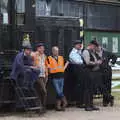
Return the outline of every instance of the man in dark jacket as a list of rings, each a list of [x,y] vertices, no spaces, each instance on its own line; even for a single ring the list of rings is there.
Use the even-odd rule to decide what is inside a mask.
[[[38,78],[37,79],[38,73],[33,65],[32,57],[30,56],[31,52],[31,46],[24,46],[23,51],[17,54],[16,58],[15,59],[12,67],[11,78],[12,79],[17,81],[15,82],[20,82],[20,85],[27,87],[33,87],[33,84]],[[17,80],[20,78],[22,78],[20,77],[25,78],[19,81]]]
[[[114,100],[114,98],[111,94],[111,89],[112,75],[112,71],[110,63],[111,64],[115,64],[117,59],[117,56],[111,52],[110,52],[106,50],[100,46],[99,46],[97,50],[98,55],[100,56],[103,62],[102,61],[101,67],[101,71],[103,74],[103,106],[108,106],[109,102],[111,105],[112,106],[113,106]],[[111,63],[110,61],[111,59]]]
[[[85,103],[87,106],[87,110],[91,111],[94,110],[99,110],[99,107],[98,109],[95,105],[94,107],[93,101],[93,98],[94,92],[96,88],[96,77],[98,74],[99,66],[102,62],[101,60],[97,60],[96,55],[95,57],[95,52],[96,48],[98,45],[98,43],[97,42],[93,40],[93,41],[90,42],[87,48],[88,49],[86,49],[82,52],[82,56],[83,56],[86,67],[89,71],[89,75],[88,79],[84,82],[84,97]],[[88,77],[88,72],[87,75]]]

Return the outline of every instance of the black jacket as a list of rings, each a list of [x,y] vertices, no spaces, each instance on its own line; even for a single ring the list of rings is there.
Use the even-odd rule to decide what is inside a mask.
[[[110,58],[112,60],[111,63],[114,64],[116,63],[117,57],[116,55],[111,52],[104,50],[103,49],[102,59],[103,57],[103,62],[105,65],[109,65]]]

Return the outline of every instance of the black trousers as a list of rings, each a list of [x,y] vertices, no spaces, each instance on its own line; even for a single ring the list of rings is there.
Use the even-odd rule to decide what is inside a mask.
[[[103,75],[103,102],[105,102],[106,103],[107,101],[108,103],[111,98],[111,89],[112,75],[112,70],[110,66],[106,66],[106,67],[102,69]]]
[[[90,69],[89,69],[84,65],[73,65],[73,71],[75,72],[73,72],[76,83],[75,94],[76,92],[75,96],[76,94],[75,98],[76,96],[76,101],[79,102],[80,105],[85,104],[87,108],[88,107],[93,105],[93,81],[91,76],[91,72]]]
[[[76,87],[76,82],[77,80],[75,75],[74,74],[74,65],[70,64],[69,64],[65,72],[64,77],[65,78],[64,83],[64,90],[65,96],[66,96],[68,101],[71,102],[77,101],[76,100],[76,89],[75,91]]]

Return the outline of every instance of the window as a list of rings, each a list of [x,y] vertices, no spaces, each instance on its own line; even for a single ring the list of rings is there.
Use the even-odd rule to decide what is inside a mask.
[[[87,7],[87,27],[90,28],[98,29],[102,29],[107,30],[105,29],[110,30],[115,30],[116,28],[117,23],[116,22],[116,14],[115,14],[117,10],[116,7],[117,6],[106,5],[90,4],[88,4]]]
[[[16,12],[19,13],[25,13],[25,0],[16,0]]]
[[[0,0],[0,12],[3,13],[7,13],[8,0]]]
[[[49,1],[49,3],[45,0],[36,0],[36,16],[46,16],[50,15],[51,11],[51,3]]]
[[[108,37],[103,37],[102,40],[102,44],[103,48],[109,49],[108,48]]]
[[[68,16],[77,17],[81,17],[83,14],[83,7],[82,3],[74,1],[70,0],[72,1],[66,0],[36,0],[36,16],[51,16],[49,15],[56,16]]]
[[[25,0],[16,0],[15,9],[16,7],[16,23],[17,25],[21,25],[24,24],[25,18]]]
[[[112,47],[112,52],[114,53],[118,53],[118,37],[113,37],[112,40],[113,45],[112,43],[113,46]]]
[[[8,0],[0,0],[0,23],[4,24],[8,24]]]

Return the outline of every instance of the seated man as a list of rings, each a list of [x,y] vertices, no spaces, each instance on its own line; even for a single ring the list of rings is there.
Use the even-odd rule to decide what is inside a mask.
[[[38,73],[38,72],[34,66],[33,65],[32,59],[30,55],[31,53],[31,48],[32,50],[31,46],[24,46],[23,51],[17,54],[17,55],[15,59],[12,67],[11,78],[12,79],[17,81],[18,82],[19,77],[22,77],[20,76],[24,77],[23,81],[20,81],[20,85],[24,86],[25,87],[33,87],[34,80],[35,82],[38,78],[37,79]]]

